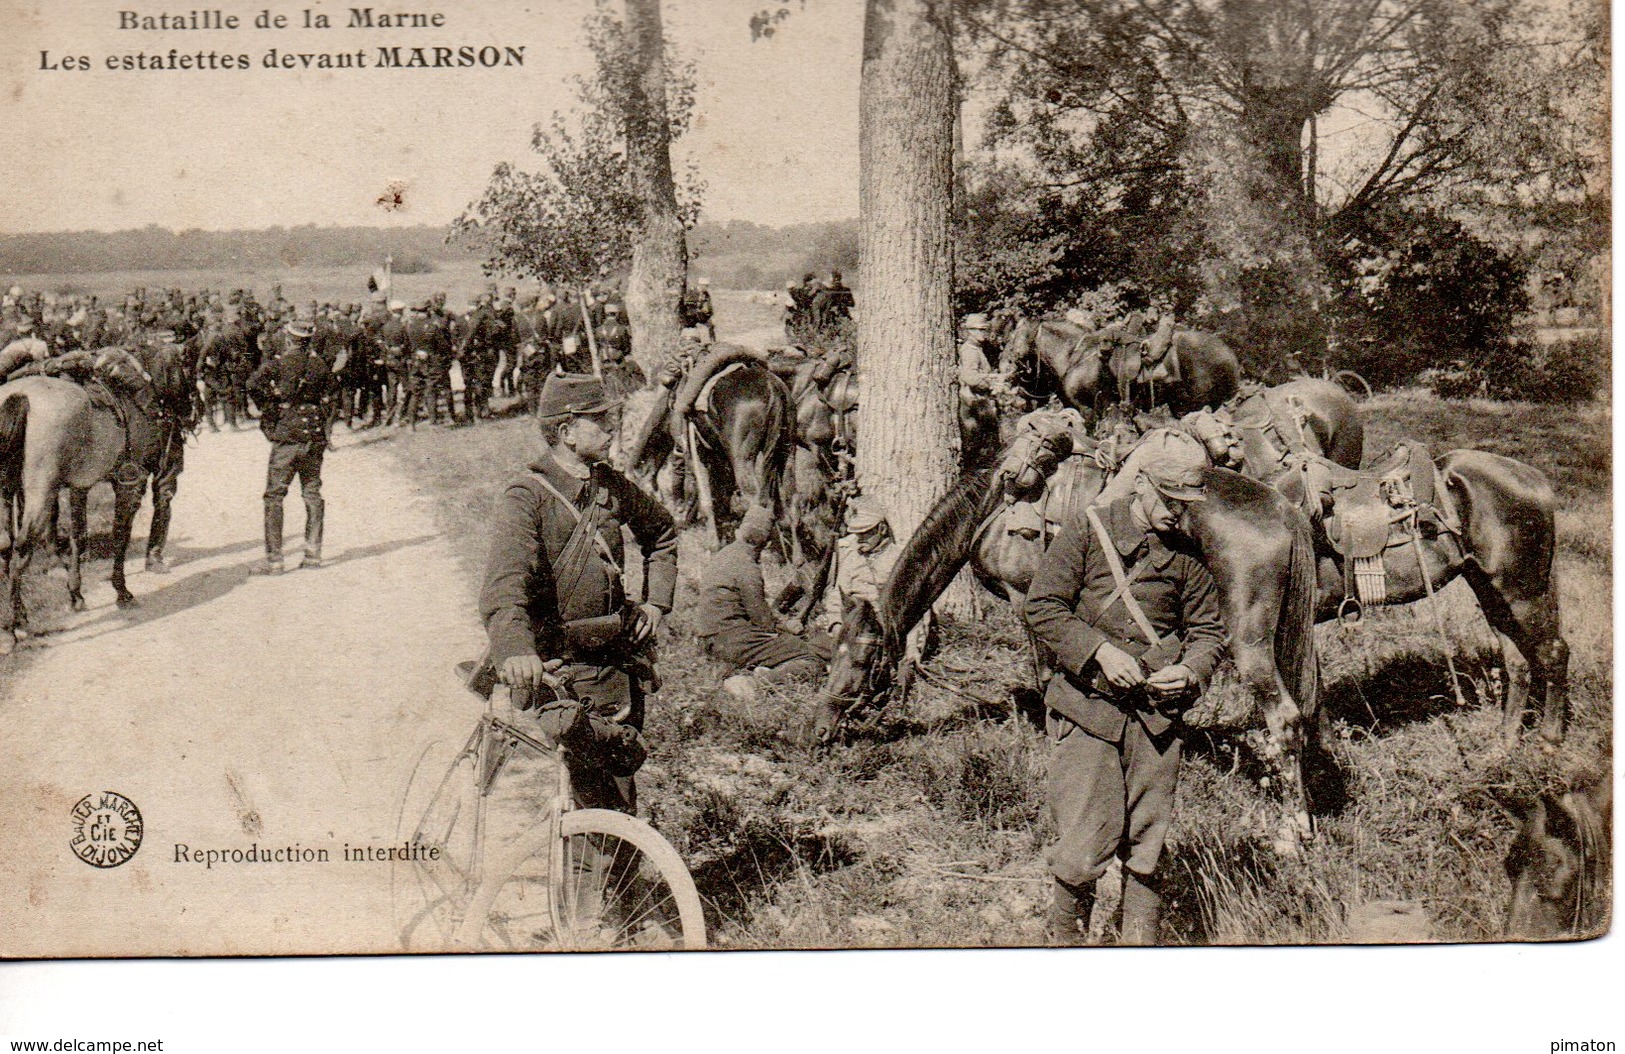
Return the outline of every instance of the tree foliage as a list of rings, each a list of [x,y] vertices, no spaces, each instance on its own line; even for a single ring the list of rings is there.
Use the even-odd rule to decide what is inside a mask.
[[[543,166],[531,171],[508,162],[498,163],[482,196],[453,221],[453,236],[489,255],[486,271],[573,285],[628,266],[643,211],[629,174],[627,141],[636,92],[624,26],[603,2],[585,22],[586,43],[595,59],[595,74],[574,80],[579,106],[534,128],[531,145]],[[666,85],[668,122],[673,141],[686,131],[694,103],[695,75],[693,64],[672,55],[668,44]],[[692,167],[677,180],[679,214],[690,227],[698,216],[704,186]]]
[[[1240,341],[1266,367],[1298,362],[1313,369],[1326,352],[1402,336],[1410,319],[1456,316],[1450,336],[1502,340],[1520,297],[1421,304],[1481,280],[1500,290],[1517,287],[1519,262],[1566,236],[1569,260],[1600,241],[1593,202],[1605,197],[1606,130],[1596,118],[1607,80],[1606,10],[1585,0],[1144,0],[968,0],[960,7],[966,39],[980,48],[982,77],[996,92],[985,135],[993,160],[977,173],[961,213],[964,307],[1001,299],[1031,307],[1064,304],[1085,290],[1111,282],[1128,308],[1159,301]],[[1373,278],[1359,269],[1375,245],[1385,257],[1403,245],[1435,247],[1435,282],[1378,284],[1378,297],[1348,293]],[[1451,223],[1470,237],[1453,256],[1438,240]],[[1539,213],[1547,218],[1541,239],[1530,238]],[[1450,348],[1415,349],[1436,359]]]

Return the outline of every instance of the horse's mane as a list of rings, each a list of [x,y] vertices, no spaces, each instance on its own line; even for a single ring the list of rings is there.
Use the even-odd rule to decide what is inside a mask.
[[[934,505],[922,523],[904,545],[880,591],[876,614],[886,635],[888,651],[900,653],[902,639],[920,619],[970,557],[974,540],[981,526],[1003,499],[993,467],[960,478],[949,492]]]

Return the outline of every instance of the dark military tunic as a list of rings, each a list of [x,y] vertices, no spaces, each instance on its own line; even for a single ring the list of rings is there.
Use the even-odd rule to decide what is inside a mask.
[[[1046,695],[1054,747],[1048,778],[1049,803],[1058,837],[1048,856],[1054,877],[1076,886],[1096,880],[1116,854],[1136,876],[1152,876],[1157,870],[1171,817],[1184,727],[1169,713],[1151,706],[1141,693],[1121,694],[1101,684],[1095,654],[1107,641],[1137,658],[1151,650],[1121,599],[1105,606],[1119,587],[1088,519],[1081,517],[1063,526],[1041,559],[1026,601],[1025,616],[1037,639],[1053,652],[1056,669]],[[1193,552],[1169,548],[1160,535],[1134,524],[1130,496],[1097,510],[1131,581],[1130,591],[1160,639],[1174,638],[1148,667],[1184,664],[1200,682],[1210,677],[1225,641],[1215,581]]]
[[[709,654],[738,668],[773,667],[797,660],[827,661],[829,652],[804,639],[779,630],[766,596],[761,570],[750,546],[738,539],[717,552],[702,577],[695,628]]]

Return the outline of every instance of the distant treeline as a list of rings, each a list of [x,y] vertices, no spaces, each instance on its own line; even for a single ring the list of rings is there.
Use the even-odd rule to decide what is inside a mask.
[[[190,230],[178,232],[151,224],[141,229],[110,232],[88,231],[0,234],[0,274],[73,273],[132,270],[252,269],[282,267],[360,266],[368,270],[380,266],[386,254],[393,254],[397,270],[407,274],[432,270],[434,261],[461,258],[463,249],[445,244],[447,228],[428,226],[389,228],[299,226],[251,230],[214,231]]]
[[[432,226],[389,228],[305,226],[233,231],[173,230],[151,224],[141,229],[110,232],[89,231],[0,234],[0,279],[9,274],[72,273],[135,270],[255,270],[271,268],[357,266],[372,270],[392,253],[398,273],[423,273],[434,270],[435,263],[469,258],[465,246],[446,243],[448,228]],[[849,283],[855,276],[859,244],[856,219],[776,228],[746,222],[702,223],[689,234],[689,246],[694,259],[691,277],[706,277],[722,288],[775,289],[811,270],[822,276],[832,268],[844,271]]]
[[[717,287],[744,289],[782,289],[786,281],[799,280],[810,271],[822,278],[832,269],[841,270],[849,285],[855,281],[858,261],[859,232],[857,219],[803,224],[775,228],[742,221],[699,224],[688,236],[692,257],[691,278],[707,277]]]

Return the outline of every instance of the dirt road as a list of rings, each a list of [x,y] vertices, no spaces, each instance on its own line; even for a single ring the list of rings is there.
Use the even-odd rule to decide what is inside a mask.
[[[480,706],[453,681],[451,663],[477,654],[483,640],[472,597],[436,527],[431,510],[382,450],[359,443],[342,431],[326,462],[327,567],[251,579],[248,566],[259,557],[266,442],[256,431],[205,435],[189,453],[173,520],[171,575],[132,574],[138,608],[117,610],[103,563],[87,574],[88,609],[59,632],[27,642],[25,661],[11,665],[0,706],[0,955],[304,953],[393,949],[388,864],[345,861],[345,846],[387,846],[395,835],[400,788],[425,741],[466,737]],[[101,791],[115,791],[137,805],[145,822],[140,848],[122,867],[90,867],[71,851],[76,802]],[[296,491],[288,500],[288,551],[296,565],[304,512]],[[208,849],[247,856],[252,846],[273,862],[206,862]],[[137,570],[144,545],[139,536],[131,548]]]

